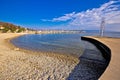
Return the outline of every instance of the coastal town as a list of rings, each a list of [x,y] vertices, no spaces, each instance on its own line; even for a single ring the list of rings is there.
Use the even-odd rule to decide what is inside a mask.
[[[34,29],[26,28],[20,26],[16,26],[16,25],[10,23],[0,22],[0,33],[23,33],[36,34],[52,34],[50,33],[54,34],[59,33],[57,34],[64,33],[83,33],[86,31],[82,30],[59,30],[57,29],[58,30],[50,29],[45,30],[47,29],[41,29],[43,30],[40,29],[38,30]]]

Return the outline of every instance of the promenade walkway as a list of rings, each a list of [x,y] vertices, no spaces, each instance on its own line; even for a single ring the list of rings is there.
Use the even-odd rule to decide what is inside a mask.
[[[95,37],[89,37],[92,38],[101,42],[107,46],[111,49],[111,60],[107,68],[100,78],[99,80],[120,80],[120,38],[109,38],[103,37],[105,38]]]

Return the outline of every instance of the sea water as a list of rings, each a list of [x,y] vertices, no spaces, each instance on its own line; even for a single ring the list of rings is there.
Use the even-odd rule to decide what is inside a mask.
[[[80,53],[78,54],[82,53],[83,50],[81,40],[81,35],[79,34],[26,34],[28,35],[24,35],[19,37],[12,40],[11,41],[15,46],[26,49],[35,51],[39,51],[37,52],[41,51],[50,52],[61,53],[65,54],[64,53],[68,54],[66,53],[71,54],[76,54]]]
[[[67,34],[29,34],[21,36],[10,41],[16,46],[24,49],[35,51],[36,51],[40,52],[38,51],[52,52],[66,54],[70,54],[80,56],[83,52],[85,48],[94,49],[94,50],[96,49],[94,45],[88,43],[86,44],[81,40],[81,36],[98,36],[99,34],[99,32],[93,31],[86,31],[86,33],[77,33],[71,34],[73,33],[69,34],[71,33]],[[114,37],[120,37],[120,33],[117,33],[113,32],[115,33],[108,32],[110,33],[105,33],[105,36]]]

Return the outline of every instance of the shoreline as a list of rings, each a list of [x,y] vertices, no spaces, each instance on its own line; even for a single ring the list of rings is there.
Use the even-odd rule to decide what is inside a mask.
[[[38,50],[35,50],[34,48],[33,49],[32,48],[30,49],[30,48],[25,48],[26,47],[16,46],[13,44],[15,42],[13,41],[13,43],[12,42],[11,40],[9,40],[10,44],[12,44],[12,46],[16,47],[16,49],[18,48],[19,50],[21,50],[21,51],[30,52],[33,53],[34,52],[34,53],[44,53],[45,55],[46,53],[50,53],[50,54],[59,54],[59,55],[63,55],[64,56],[65,55],[65,56],[70,56],[70,57],[79,58],[79,56],[81,56],[84,51],[84,48],[81,48],[81,51],[80,52],[78,52],[79,54],[76,54],[74,52],[72,53],[72,52],[70,53],[69,49],[72,49],[70,48],[66,50],[66,49],[64,49],[65,51],[62,51],[62,48],[61,51],[59,50],[59,51],[55,50],[52,51],[52,50],[48,50],[46,49],[46,50],[44,49],[44,50],[41,49],[41,50],[38,49]],[[67,50],[69,51],[68,53]],[[28,34],[29,35],[29,34]],[[30,45],[29,46],[30,46]],[[65,46],[66,47],[66,46]],[[66,52],[65,52],[66,51]],[[49,54],[48,55],[49,55]]]
[[[77,58],[70,56],[56,54],[52,54],[46,53],[47,54],[42,53],[40,54],[34,53],[30,51],[25,51],[20,49],[16,50],[18,49],[15,50],[16,47],[11,43],[10,44],[10,39],[23,35],[24,34],[12,33],[6,33],[4,34],[0,34],[1,39],[0,46],[1,50],[0,51],[0,75],[1,75],[0,79],[2,80],[9,79],[7,80],[16,79],[43,79],[45,80],[49,78],[52,79],[66,79],[69,75],[69,73],[73,70],[75,66],[79,61]]]
[[[74,60],[74,59],[77,60],[75,59],[80,58],[75,55],[71,54],[60,53],[54,52],[49,52],[45,51],[47,52],[43,51],[35,51],[27,49],[20,48],[11,43],[10,40],[14,39],[15,38],[20,37],[18,36],[15,37],[11,38],[5,40],[5,42],[7,45],[7,47],[8,45],[10,49],[22,52],[29,54],[38,55],[43,55],[56,58],[60,59],[58,58],[62,59],[67,60],[67,59],[72,62],[77,62],[75,61]],[[24,35],[19,35],[21,36],[26,35],[28,34],[22,34]]]

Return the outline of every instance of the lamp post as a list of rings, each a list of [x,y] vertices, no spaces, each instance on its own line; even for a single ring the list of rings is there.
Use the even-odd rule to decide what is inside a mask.
[[[100,36],[103,37],[104,35],[105,23],[105,18],[103,16],[101,20],[100,31]]]

